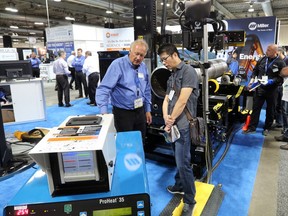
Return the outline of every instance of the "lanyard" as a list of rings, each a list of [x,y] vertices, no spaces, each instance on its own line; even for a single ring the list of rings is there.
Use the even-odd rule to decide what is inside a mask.
[[[136,70],[136,74],[135,81],[137,92],[137,97],[139,97],[140,87],[140,82],[139,77],[138,70]]]
[[[269,63],[269,66],[268,63],[268,57],[266,58],[265,71],[266,75],[267,73],[268,68],[270,68],[270,67],[274,62],[277,58],[278,59],[279,56],[277,56],[273,61]]]

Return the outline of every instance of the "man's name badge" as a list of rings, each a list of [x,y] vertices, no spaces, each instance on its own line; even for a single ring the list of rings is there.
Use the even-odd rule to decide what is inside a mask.
[[[135,110],[137,108],[139,108],[143,106],[143,99],[141,98],[137,98],[139,99],[134,100],[134,106]]]
[[[175,91],[174,90],[170,90],[168,97],[170,101],[171,100],[172,100],[175,93]]]
[[[142,73],[138,73],[138,78],[143,79],[144,78],[144,74]]]

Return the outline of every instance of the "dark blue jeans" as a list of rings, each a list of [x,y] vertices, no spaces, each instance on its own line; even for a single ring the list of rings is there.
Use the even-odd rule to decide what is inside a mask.
[[[288,103],[287,101],[283,101],[282,99],[282,104],[283,114],[282,112],[283,127],[284,137],[288,138]]]
[[[188,204],[192,204],[196,203],[194,197],[195,199],[196,188],[195,190],[194,176],[191,164],[191,154],[190,152],[191,148],[191,144],[190,135],[189,124],[188,127],[184,129],[179,130],[180,134],[180,138],[174,143],[173,142],[172,146],[174,153],[177,168],[177,172],[175,176],[175,185],[178,187],[183,189],[184,193],[183,201]]]

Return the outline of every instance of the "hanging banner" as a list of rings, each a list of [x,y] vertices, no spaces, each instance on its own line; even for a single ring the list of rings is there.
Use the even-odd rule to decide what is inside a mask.
[[[232,52],[237,54],[237,59],[239,63],[239,74],[248,81],[256,64],[258,59],[265,54],[267,48],[269,44],[275,43],[276,39],[276,16],[271,16],[269,17],[257,17],[241,19],[236,19],[226,20],[228,26],[227,31],[240,30],[245,30],[246,34],[245,46],[241,47],[235,47],[229,50],[226,53]]]

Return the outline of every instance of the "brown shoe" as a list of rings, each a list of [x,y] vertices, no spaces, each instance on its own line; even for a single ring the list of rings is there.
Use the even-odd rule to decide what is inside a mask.
[[[284,150],[288,150],[288,144],[284,144],[286,145],[282,145],[281,144],[280,149]]]

